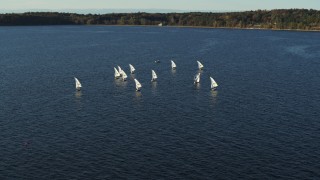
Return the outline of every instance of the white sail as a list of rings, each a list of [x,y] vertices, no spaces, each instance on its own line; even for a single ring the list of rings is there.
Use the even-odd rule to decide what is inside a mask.
[[[75,81],[75,85],[77,90],[80,90],[82,86],[79,80],[75,77],[74,76]]]
[[[171,61],[171,65],[172,69],[176,69],[176,65],[174,61],[172,59]]]
[[[116,68],[114,67],[115,74],[114,72],[115,79],[116,78],[120,77],[120,74]]]
[[[135,69],[130,63],[129,65],[131,74],[134,74],[135,70]]]
[[[194,78],[194,83],[199,83],[200,81],[200,73],[196,74],[196,76]]]
[[[150,81],[156,81],[157,77],[157,76],[154,70],[152,70],[152,80]]]
[[[123,72],[123,71],[119,65],[118,67],[118,71],[120,75],[121,77]]]
[[[211,84],[211,89],[215,89],[219,86],[218,85],[215,80],[211,77],[210,76]]]
[[[136,86],[136,91],[140,91],[140,90],[142,86],[137,79],[134,79]]]
[[[126,81],[127,77],[127,75],[122,69],[122,77],[123,81]]]
[[[197,61],[198,65],[198,69],[201,70],[202,70],[204,66],[203,65],[201,62]]]

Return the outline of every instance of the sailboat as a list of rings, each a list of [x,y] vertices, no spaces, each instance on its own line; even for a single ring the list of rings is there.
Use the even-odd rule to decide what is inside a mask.
[[[121,77],[123,72],[123,71],[119,65],[118,67],[118,71],[120,75]]]
[[[215,80],[211,77],[210,76],[211,84],[211,90],[217,90],[215,89],[219,86],[218,85]]]
[[[171,65],[172,69],[176,69],[176,65],[174,61],[172,59],[171,61]]]
[[[137,79],[134,79],[136,86],[136,91],[140,91],[140,90],[142,86]]]
[[[127,75],[122,69],[122,77],[123,81],[126,81],[127,77]]]
[[[197,61],[198,65],[198,69],[201,70],[204,68],[203,64],[199,61]]]
[[[79,80],[75,77],[74,76],[75,82],[76,90],[80,91],[82,86]]]
[[[152,78],[151,82],[153,82],[157,80],[157,76],[154,70],[152,70]]]
[[[200,73],[197,73],[194,78],[194,84],[195,84],[200,82]]]
[[[115,71],[114,75],[117,80],[120,76],[120,74],[116,68],[114,66],[114,71]]]
[[[135,70],[135,69],[130,63],[129,65],[131,74],[134,74]]]

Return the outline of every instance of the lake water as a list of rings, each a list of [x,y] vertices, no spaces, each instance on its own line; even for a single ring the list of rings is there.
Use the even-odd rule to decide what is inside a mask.
[[[264,179],[280,178],[285,179],[315,179],[320,177],[320,32],[302,32],[255,30],[209,29],[156,27],[69,26],[40,26],[38,27],[0,27],[0,179],[237,179],[241,178]],[[115,80],[113,67],[120,66],[128,73],[128,81]],[[204,65],[199,86],[193,85],[193,77],[198,72],[196,60],[200,60]],[[210,75],[219,83],[218,91],[210,91]],[[84,87],[80,92],[76,92],[74,78],[78,78]],[[136,92],[133,78],[137,78],[143,86],[141,92]],[[155,83],[151,83],[151,68],[157,72],[159,80]],[[133,76],[129,74],[129,63],[136,67],[136,72]],[[171,58],[175,60],[178,69],[172,71],[170,65]]]

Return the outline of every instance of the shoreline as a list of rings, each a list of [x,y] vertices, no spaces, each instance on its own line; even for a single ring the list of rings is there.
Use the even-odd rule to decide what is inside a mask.
[[[174,13],[149,13],[145,12],[127,13],[88,14],[67,13],[55,12],[28,12],[22,13],[0,14],[0,26],[20,26],[67,25],[97,25],[120,26],[151,26],[185,28],[203,28],[228,29],[259,30],[291,31],[304,32],[320,32],[320,24],[319,20],[320,14],[320,10],[310,9],[273,9],[271,10],[256,10],[236,12],[225,12],[221,13],[213,12],[196,12]]]
[[[320,32],[320,30],[312,30],[296,29],[282,29],[266,28],[247,28],[231,27],[214,27],[198,26],[168,26],[171,27],[176,27],[181,28],[179,27],[184,28],[182,27],[191,28],[200,28],[217,29],[230,29],[247,30],[264,30],[281,31],[289,31],[306,32]]]
[[[168,28],[188,28],[207,29],[223,29],[242,30],[261,30],[280,31],[286,31],[305,32],[320,32],[320,28],[319,30],[314,30],[294,29],[285,29],[265,28],[250,28],[230,27],[220,27],[200,26],[185,26],[173,25],[169,26],[169,25],[164,26],[152,25],[116,25],[96,24],[53,24],[51,25],[0,25],[0,29],[2,27],[23,27],[30,26],[28,27],[35,26],[113,26],[118,27],[122,26],[127,27],[149,27]]]
[[[180,26],[176,25],[168,26],[148,25],[106,25],[100,24],[102,25],[97,24],[95,25],[84,25],[87,26],[114,26],[118,27],[119,26],[136,27],[150,27],[167,28],[165,27],[172,28],[170,27],[177,28],[191,28],[208,29],[227,29],[244,30],[262,30],[279,31],[288,31],[305,32],[320,32],[320,30],[313,30],[295,29],[283,29],[265,28],[247,28],[229,27],[218,27],[200,26]]]

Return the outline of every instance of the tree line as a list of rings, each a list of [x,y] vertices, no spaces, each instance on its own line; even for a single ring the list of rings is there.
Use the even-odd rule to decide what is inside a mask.
[[[122,13],[100,14],[81,14],[69,13],[47,12],[33,12],[4,14],[0,14],[0,26],[27,25],[157,25],[161,23],[164,25],[173,26],[196,26],[221,28],[225,27],[230,28],[255,28],[278,29],[289,29],[312,30],[320,30],[320,11],[311,9],[277,9],[275,10],[262,10],[238,12],[225,12],[221,13],[203,12],[177,13],[147,13],[143,12],[133,13]]]

